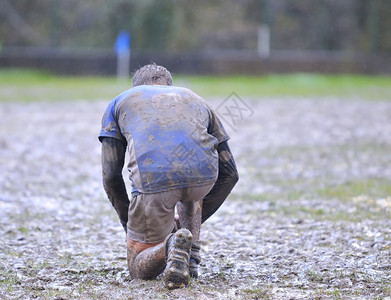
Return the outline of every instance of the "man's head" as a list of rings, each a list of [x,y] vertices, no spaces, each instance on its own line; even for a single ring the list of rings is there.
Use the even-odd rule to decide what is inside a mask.
[[[136,71],[133,77],[133,87],[140,85],[172,85],[172,77],[169,71],[165,68],[161,66],[154,64],[150,64],[143,67]]]

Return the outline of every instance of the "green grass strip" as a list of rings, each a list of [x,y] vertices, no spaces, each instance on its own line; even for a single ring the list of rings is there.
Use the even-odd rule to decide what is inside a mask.
[[[225,97],[235,92],[241,97],[251,98],[284,97],[322,97],[327,96],[343,98],[358,98],[378,100],[391,99],[391,77],[385,76],[337,75],[305,74],[277,75],[261,76],[174,76],[174,84],[190,88],[203,97]],[[114,77],[107,77],[57,76],[43,71],[16,69],[1,69],[0,74],[0,101],[62,101],[85,100],[110,100],[122,91],[131,87],[131,80],[118,80]]]
[[[349,97],[363,97],[369,99],[391,99],[391,77],[385,76],[338,75],[304,74],[281,75],[251,76],[232,76],[222,77],[200,76],[185,76],[177,78],[179,83],[190,86],[202,96],[221,96],[228,95],[232,92],[236,92],[239,96],[246,97],[265,97],[284,96],[299,97],[322,96]]]

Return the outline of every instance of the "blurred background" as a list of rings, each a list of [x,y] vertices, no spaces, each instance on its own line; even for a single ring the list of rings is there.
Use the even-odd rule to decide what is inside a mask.
[[[122,47],[129,48],[130,60],[130,72],[151,61],[164,65],[175,73],[192,74],[254,74],[299,72],[391,74],[391,0],[303,0],[299,1],[283,0],[219,0],[211,1],[147,0],[143,1],[129,0],[80,0],[0,0],[0,68],[12,68],[16,67],[45,69],[58,74],[87,75],[115,75],[117,71],[118,37],[120,32],[129,38],[122,39]]]

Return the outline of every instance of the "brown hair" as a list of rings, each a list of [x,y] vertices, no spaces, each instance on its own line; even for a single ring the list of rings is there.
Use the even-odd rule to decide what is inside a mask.
[[[150,64],[144,66],[136,71],[133,77],[133,87],[140,85],[172,85],[172,77],[170,72],[165,68],[161,66],[154,64]]]

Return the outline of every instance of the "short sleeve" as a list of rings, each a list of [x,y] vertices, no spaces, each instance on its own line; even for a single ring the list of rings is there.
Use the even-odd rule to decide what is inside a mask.
[[[100,134],[99,135],[99,139],[101,142],[103,137],[108,137],[115,138],[122,141],[126,143],[126,140],[122,134],[118,125],[118,122],[116,117],[115,108],[117,102],[115,98],[108,106],[102,118]]]
[[[209,118],[208,133],[213,136],[217,139],[219,144],[223,142],[228,141],[230,138],[225,129],[222,123],[214,111],[208,106]]]

